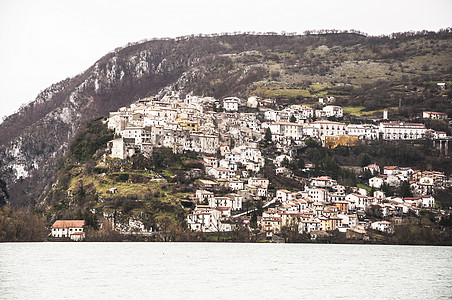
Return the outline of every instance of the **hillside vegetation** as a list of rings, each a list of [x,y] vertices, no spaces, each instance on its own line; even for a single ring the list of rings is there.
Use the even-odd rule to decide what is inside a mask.
[[[187,156],[174,155],[169,149],[159,149],[151,158],[140,155],[126,160],[113,159],[104,155],[106,141],[113,136],[106,128],[101,118],[87,123],[84,130],[80,132],[70,146],[70,152],[64,163],[57,173],[57,180],[50,192],[38,206],[41,214],[44,214],[49,225],[57,219],[85,219],[92,230],[98,230],[100,220],[106,218],[112,223],[109,225],[127,224],[129,219],[138,219],[143,222],[147,229],[169,228],[181,232],[185,230],[185,217],[184,210],[181,205],[181,201],[194,193],[194,189],[180,183],[185,180],[185,171],[199,165],[198,161]]]
[[[381,110],[389,109],[391,119],[415,119],[422,110],[436,110],[452,115],[452,93],[450,89],[452,81],[452,34],[449,28],[438,32],[403,33],[377,37],[367,36],[358,32],[324,31],[302,35],[252,34],[193,36],[148,41],[129,45],[107,54],[86,71],[75,77],[66,79],[44,90],[36,99],[0,124],[0,178],[6,183],[10,203],[14,205],[35,205],[50,188],[59,167],[58,160],[69,151],[68,145],[87,120],[106,115],[143,97],[166,93],[176,89],[183,95],[189,93],[220,98],[227,96],[247,97],[252,95],[273,98],[280,104],[290,103],[315,105],[320,97],[334,97],[338,105],[347,107],[350,119],[381,116]],[[445,82],[448,89],[442,91],[436,86],[437,82]],[[443,124],[437,124],[438,128],[448,128]]]

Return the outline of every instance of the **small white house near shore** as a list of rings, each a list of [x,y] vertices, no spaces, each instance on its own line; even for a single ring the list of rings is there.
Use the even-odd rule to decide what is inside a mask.
[[[57,220],[51,227],[51,236],[57,238],[69,238],[75,241],[82,241],[85,237],[84,227],[85,225],[85,220]]]

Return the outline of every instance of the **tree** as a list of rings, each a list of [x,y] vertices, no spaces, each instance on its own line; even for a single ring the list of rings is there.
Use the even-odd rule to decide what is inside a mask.
[[[94,242],[118,242],[123,240],[123,236],[118,232],[114,230],[114,224],[106,219],[102,220],[100,229],[96,230],[92,227],[88,227],[85,229],[86,233],[86,237],[85,241]]]
[[[394,194],[393,189],[393,188],[386,183],[383,183],[380,188],[382,192],[383,191],[384,192],[386,196],[392,196]]]
[[[306,139],[305,142],[306,146],[310,148],[313,148],[318,147],[318,143],[312,138],[310,137]]]
[[[448,227],[452,227],[452,215],[447,215],[449,216],[443,216],[440,221],[439,224],[441,226]]]
[[[295,116],[293,115],[292,114],[289,120],[289,122],[295,123],[296,121],[297,123],[297,120]]]
[[[412,197],[413,195],[410,185],[408,181],[403,181],[400,185],[398,189],[398,195],[401,197]]]
[[[172,216],[165,214],[164,215],[160,215],[155,218],[156,220],[157,226],[159,227],[160,231],[160,237],[163,241],[167,242],[171,241],[175,241],[178,235],[181,231],[180,227],[177,223]]]
[[[267,144],[271,143],[272,139],[272,133],[270,129],[271,128],[267,128],[265,132],[264,139]]]
[[[443,209],[451,209],[452,207],[452,187],[449,187],[449,188],[442,190],[437,190],[435,193],[435,198],[438,205]]]
[[[48,233],[43,220],[40,216],[32,212],[29,212],[25,210],[14,211],[10,206],[3,206],[0,210],[0,242],[33,241],[44,241]]]
[[[250,221],[250,227],[254,229],[258,228],[257,227],[257,215],[256,211],[254,211],[251,216]]]
[[[369,205],[371,206],[367,206],[365,210],[366,216],[375,218],[380,219],[384,218],[383,217],[383,214],[381,208],[377,205]]]
[[[372,172],[368,169],[366,168],[362,173],[361,178],[366,181],[371,178],[373,177],[373,176]]]
[[[281,229],[281,237],[283,237],[286,243],[293,243],[300,242],[304,240],[306,240],[307,236],[303,234],[300,234],[298,228],[298,222],[290,222],[287,226],[283,226]]]
[[[281,163],[281,166],[287,168],[289,168],[290,164],[290,162],[286,156]]]
[[[141,154],[134,155],[132,158],[132,169],[137,170],[145,170],[151,168],[152,164],[151,165],[151,160],[147,157],[140,153]]]
[[[298,176],[302,176],[303,174],[302,168],[303,169],[304,169],[305,163],[302,157],[301,156],[297,158],[292,160],[289,164],[289,167],[288,167],[294,174]]]
[[[1,179],[0,180],[0,207],[7,204],[7,203],[9,196],[7,189],[6,183]]]
[[[368,165],[371,164],[371,160],[370,156],[366,153],[361,153],[363,154],[360,154],[359,158],[360,166],[363,167]]]

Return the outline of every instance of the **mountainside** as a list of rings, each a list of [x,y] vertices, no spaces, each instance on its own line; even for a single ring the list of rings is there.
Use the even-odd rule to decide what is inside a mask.
[[[452,115],[451,90],[437,91],[436,82],[452,82],[452,34],[449,29],[436,33],[399,34],[388,37],[370,37],[356,33],[337,33],[308,34],[301,36],[273,35],[254,35],[194,36],[175,39],[154,40],[121,48],[104,56],[85,72],[73,78],[66,79],[44,90],[36,99],[0,124],[0,176],[7,186],[2,192],[12,204],[35,204],[42,195],[45,188],[50,186],[63,156],[67,152],[68,144],[85,122],[95,117],[104,116],[143,97],[179,90],[182,95],[189,93],[215,97],[234,96],[245,97],[251,95],[274,98],[281,102],[302,103],[312,103],[319,97],[334,96],[340,105],[360,108],[359,112],[371,115],[384,108],[402,118],[415,118],[421,109],[438,110]]]

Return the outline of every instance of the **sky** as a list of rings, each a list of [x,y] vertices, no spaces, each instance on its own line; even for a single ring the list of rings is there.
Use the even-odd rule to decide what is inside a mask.
[[[203,33],[244,32],[293,32],[302,33],[306,30],[321,29],[357,30],[373,35],[377,35],[414,30],[437,30],[443,28],[452,27],[452,0],[446,0],[389,0],[319,0],[315,1],[295,0],[266,1],[242,0],[215,1],[199,0],[128,0],[124,1],[102,0],[79,0],[75,1],[57,0],[0,0],[0,119],[17,111],[21,106],[34,100],[40,91],[55,83],[83,72],[104,55],[118,47],[145,39],[164,37],[176,37],[186,35]]]

